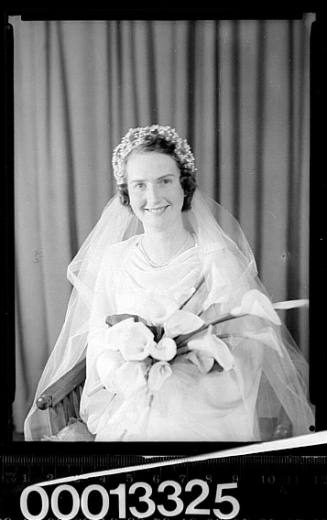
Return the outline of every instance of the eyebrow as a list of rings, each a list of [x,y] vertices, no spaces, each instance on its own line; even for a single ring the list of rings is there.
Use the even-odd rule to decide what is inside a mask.
[[[161,180],[167,177],[173,177],[176,175],[172,173],[171,174],[167,174],[163,175],[156,179],[157,180]],[[132,183],[144,182],[147,180],[145,179],[135,179],[130,181]]]

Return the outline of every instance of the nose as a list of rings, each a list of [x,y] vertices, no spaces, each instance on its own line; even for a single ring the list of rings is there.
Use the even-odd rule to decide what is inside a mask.
[[[160,198],[159,187],[154,184],[150,183],[149,183],[147,187],[147,205],[151,207],[156,205],[160,200]]]

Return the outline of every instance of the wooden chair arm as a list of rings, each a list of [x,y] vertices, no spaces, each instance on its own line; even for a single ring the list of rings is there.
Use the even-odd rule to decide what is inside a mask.
[[[86,361],[84,358],[70,370],[46,389],[36,401],[37,407],[41,410],[45,410],[49,408],[55,408],[67,396],[76,388],[84,383],[86,376]]]

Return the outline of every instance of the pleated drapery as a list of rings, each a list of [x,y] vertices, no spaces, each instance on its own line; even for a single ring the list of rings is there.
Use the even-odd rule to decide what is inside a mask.
[[[68,264],[96,222],[106,202],[114,193],[111,164],[111,151],[130,127],[158,123],[175,127],[179,134],[188,139],[196,157],[200,187],[232,212],[239,221],[255,253],[260,276],[274,301],[308,297],[309,189],[309,42],[311,17],[307,16],[302,20],[284,20],[102,21],[22,21],[16,17],[10,19],[14,29],[15,175],[16,305],[17,309],[15,426],[19,431],[34,395],[37,382],[62,325],[71,288],[65,277]],[[287,322],[293,335],[303,351],[308,354],[308,310],[289,310]]]

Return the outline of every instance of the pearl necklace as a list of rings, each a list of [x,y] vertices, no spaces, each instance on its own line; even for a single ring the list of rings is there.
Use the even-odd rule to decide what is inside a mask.
[[[172,259],[178,256],[183,250],[191,237],[193,241],[194,240],[193,235],[188,234],[185,241],[184,241],[182,245],[171,257],[167,262],[163,263],[158,263],[152,260],[146,251],[143,245],[143,237],[139,240],[138,244],[139,248],[146,260],[151,266],[155,268],[166,267],[170,263]]]

